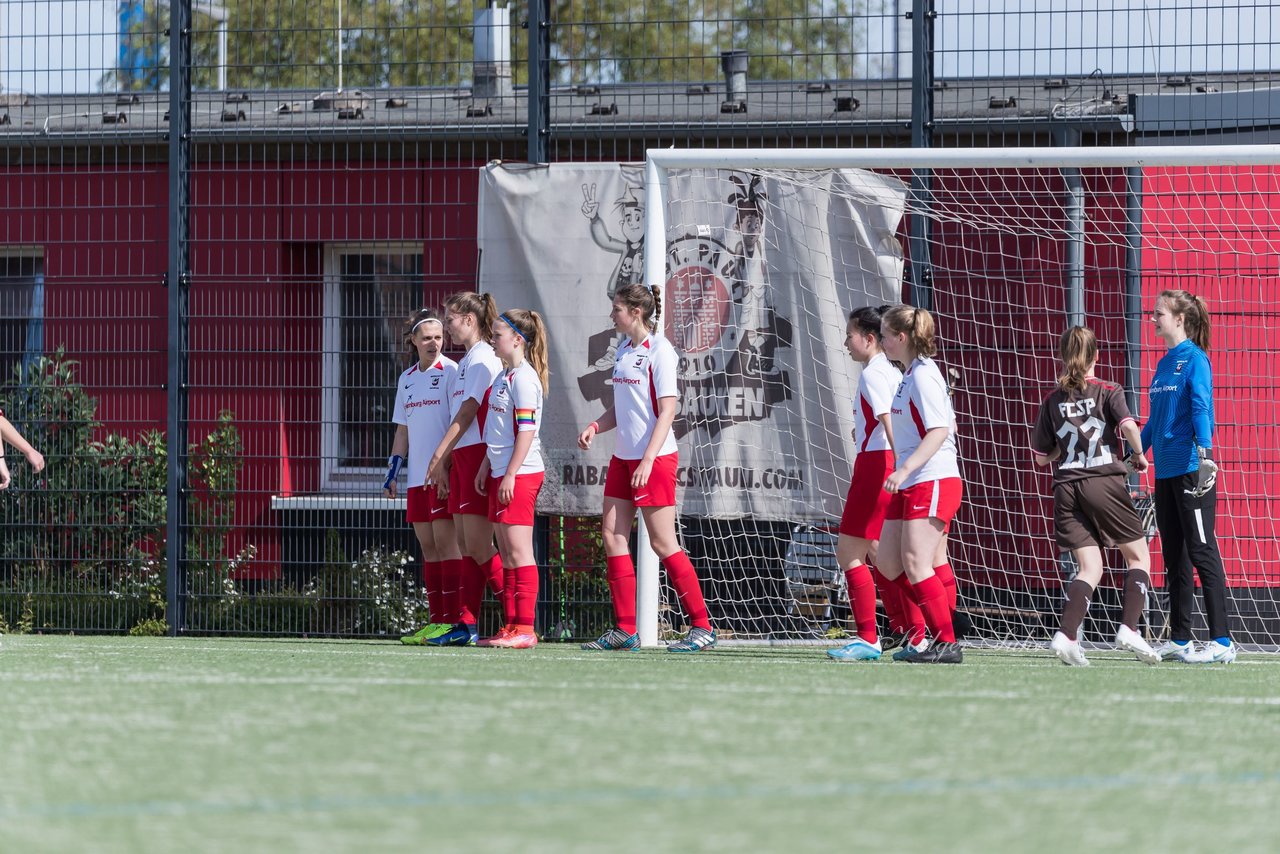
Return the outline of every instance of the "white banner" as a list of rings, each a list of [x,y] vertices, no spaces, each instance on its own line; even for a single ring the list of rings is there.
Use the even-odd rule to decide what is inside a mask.
[[[687,515],[828,521],[840,516],[854,451],[851,435],[856,368],[844,347],[846,317],[851,307],[899,302],[904,259],[897,235],[907,189],[896,179],[856,170],[796,174],[792,180],[723,171],[679,172],[671,179],[662,329],[681,356],[681,398],[675,429],[680,448],[680,512]],[[548,469],[538,508],[550,514],[591,515],[601,511],[603,475],[614,445],[610,433],[599,437],[590,453],[578,450],[575,437],[613,400],[610,385],[616,338],[608,316],[616,287],[642,281],[645,195],[642,164],[595,163],[542,166],[491,164],[480,172],[479,216],[480,290],[494,294],[500,308],[533,308],[544,314],[550,335],[551,382],[541,434]]]

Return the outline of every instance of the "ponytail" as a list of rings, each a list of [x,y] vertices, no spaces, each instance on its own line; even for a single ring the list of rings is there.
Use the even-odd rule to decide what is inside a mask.
[[[1192,294],[1184,290],[1165,290],[1159,294],[1158,299],[1164,300],[1171,314],[1182,317],[1187,335],[1198,348],[1207,353],[1210,348],[1210,333],[1211,327],[1210,312],[1203,298]]]
[[[501,319],[513,326],[525,341],[525,357],[538,374],[544,394],[549,393],[549,363],[546,326],[540,314],[536,311],[521,309],[511,309],[501,315]]]
[[[1088,327],[1072,326],[1062,333],[1059,344],[1059,353],[1063,366],[1063,371],[1056,381],[1064,391],[1084,391],[1086,384],[1086,377],[1089,367],[1096,362],[1098,351],[1096,336]]]
[[[883,314],[882,322],[896,334],[907,334],[913,354],[918,357],[933,357],[936,353],[935,322],[931,313],[924,309],[899,304]]]
[[[652,332],[661,320],[662,306],[661,288],[656,285],[648,287],[654,303],[654,308],[651,320],[646,321],[646,326],[647,324]]]

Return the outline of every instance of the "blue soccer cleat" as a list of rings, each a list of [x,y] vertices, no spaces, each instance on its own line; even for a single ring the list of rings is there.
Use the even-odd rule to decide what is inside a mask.
[[[469,624],[458,623],[446,632],[435,637],[427,639],[425,643],[430,646],[475,646],[478,640],[477,626]]]
[[[880,659],[882,655],[882,649],[879,641],[873,644],[858,637],[852,642],[840,648],[827,650],[827,656],[838,661],[872,661]]]
[[[629,634],[623,630],[615,627],[608,630],[596,640],[581,645],[582,650],[609,651],[629,651],[638,650],[640,643],[638,633]]]
[[[690,629],[686,637],[681,640],[671,644],[667,648],[667,652],[684,653],[694,653],[715,647],[717,640],[716,631],[695,627]]]

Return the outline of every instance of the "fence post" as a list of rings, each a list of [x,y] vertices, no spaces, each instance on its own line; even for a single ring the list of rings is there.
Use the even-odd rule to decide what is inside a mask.
[[[185,485],[186,463],[186,298],[189,281],[188,248],[190,202],[189,179],[191,133],[191,46],[192,0],[174,0],[170,4],[170,32],[168,166],[169,192],[167,294],[168,328],[166,407],[167,415],[166,612],[169,634],[176,637],[183,625],[182,567],[185,549],[183,522],[186,517]]]
[[[912,0],[911,20],[912,24],[912,148],[932,148],[934,127],[934,24],[936,16],[933,0]],[[913,214],[910,219],[909,248],[911,276],[909,297],[912,305],[929,310],[933,309],[933,292],[930,245],[931,237],[931,222],[927,215]],[[917,169],[912,172],[910,199],[914,210],[928,211],[932,203],[932,174],[930,169]]]
[[[550,38],[551,16],[550,0],[530,0],[528,26],[528,56],[527,159],[529,163],[549,163],[550,119]]]

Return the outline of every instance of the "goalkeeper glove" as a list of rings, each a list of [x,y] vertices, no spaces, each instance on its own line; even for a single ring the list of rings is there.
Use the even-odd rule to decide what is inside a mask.
[[[1196,485],[1191,494],[1196,497],[1201,497],[1208,493],[1215,486],[1219,468],[1212,458],[1212,449],[1205,447],[1197,447],[1199,464],[1198,464]]]
[[[390,489],[392,484],[396,481],[399,471],[403,463],[403,457],[398,455],[391,455],[388,460],[388,469],[386,477],[383,484],[383,489]]]

